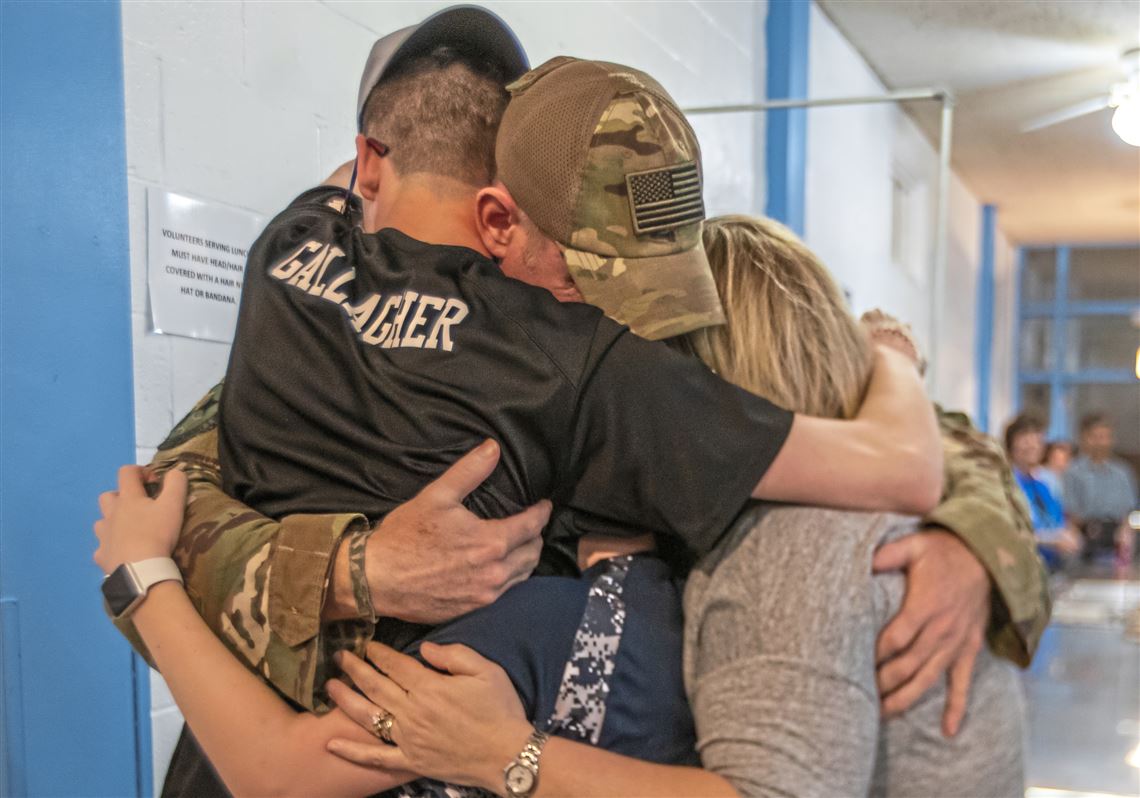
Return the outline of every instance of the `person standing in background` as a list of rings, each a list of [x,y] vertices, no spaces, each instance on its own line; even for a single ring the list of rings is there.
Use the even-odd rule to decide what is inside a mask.
[[[1074,528],[1066,522],[1061,499],[1037,474],[1044,449],[1043,423],[1028,414],[1020,414],[1007,426],[1004,438],[1006,448],[1017,481],[1028,501],[1039,550],[1051,572],[1061,570],[1069,557],[1075,555],[1081,548],[1080,538]]]
[[[1134,534],[1129,525],[1128,516],[1137,506],[1136,478],[1129,465],[1113,455],[1114,431],[1110,420],[1105,414],[1097,412],[1085,415],[1080,424],[1079,455],[1065,474],[1063,482],[1064,511],[1085,536],[1087,559],[1114,546],[1129,560],[1134,549]]]

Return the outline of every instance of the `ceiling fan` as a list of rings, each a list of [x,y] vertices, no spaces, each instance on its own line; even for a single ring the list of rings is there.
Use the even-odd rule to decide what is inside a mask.
[[[1140,147],[1140,47],[1126,50],[1120,57],[1124,78],[1111,86],[1108,92],[1050,112],[1031,119],[1022,124],[1021,131],[1026,133],[1036,131],[1108,108],[1115,108],[1112,123],[1113,129],[1122,140],[1133,146]]]

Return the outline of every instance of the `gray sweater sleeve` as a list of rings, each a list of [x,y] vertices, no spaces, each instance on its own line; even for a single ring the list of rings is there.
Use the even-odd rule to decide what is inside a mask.
[[[1025,712],[1015,668],[983,649],[975,666],[965,724],[956,738],[948,740],[941,735],[940,721],[947,694],[941,681],[902,716],[880,723],[873,648],[879,631],[899,609],[905,587],[901,574],[871,575],[871,560],[878,545],[913,530],[913,522],[897,517],[801,508],[756,506],[741,517],[722,545],[691,574],[685,597],[685,679],[696,722],[699,752],[705,767],[725,777],[744,796],[1019,796],[1024,793],[1022,744]]]
[[[875,682],[874,641],[880,626],[897,610],[904,586],[899,575],[871,577],[871,558],[878,542],[912,529],[910,521],[896,517],[809,509],[755,507],[738,521],[722,547],[692,573],[686,592],[685,676],[696,723],[699,751],[704,766],[728,779],[743,796],[813,796],[866,795],[874,774],[879,725],[879,705]]]

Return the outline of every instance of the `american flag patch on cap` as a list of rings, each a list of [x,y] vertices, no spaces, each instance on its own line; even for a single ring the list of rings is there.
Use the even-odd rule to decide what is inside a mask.
[[[701,221],[705,218],[699,170],[696,162],[689,162],[678,166],[629,174],[626,179],[636,234],[640,234],[666,230]]]

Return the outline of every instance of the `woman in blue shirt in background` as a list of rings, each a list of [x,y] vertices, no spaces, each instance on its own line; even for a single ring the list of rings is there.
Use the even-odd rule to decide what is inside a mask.
[[[1067,523],[1060,498],[1048,484],[1035,475],[1044,453],[1044,428],[1042,423],[1028,414],[1020,414],[1007,426],[1004,440],[1015,476],[1027,499],[1040,552],[1050,570],[1057,571],[1063,568],[1067,561],[1081,549],[1080,538],[1076,531]]]

